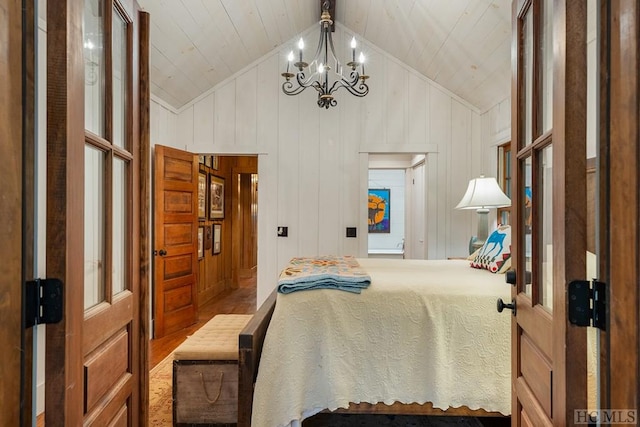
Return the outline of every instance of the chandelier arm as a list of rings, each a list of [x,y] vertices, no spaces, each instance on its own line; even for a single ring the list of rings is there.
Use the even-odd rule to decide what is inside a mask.
[[[333,94],[339,87],[344,86],[346,86],[340,81],[342,80],[336,80],[331,86],[329,90],[326,92],[329,94]]]
[[[358,82],[360,78],[359,74],[356,70],[352,70],[349,74],[349,76],[347,77],[340,75],[342,83],[351,86],[355,86]]]
[[[314,75],[312,72],[308,78],[307,78],[304,71],[299,71],[301,72],[296,73],[296,80],[299,86],[308,87],[312,84],[312,79]]]
[[[319,96],[327,94],[324,87],[320,82],[316,80],[309,86],[311,86],[317,91]]]
[[[321,58],[321,54],[323,45],[325,44],[324,41],[324,36],[326,32],[325,25],[324,21],[320,21],[320,34],[318,44],[316,51],[312,60],[309,64],[313,63],[314,62],[318,63]]]
[[[368,86],[364,85],[364,89],[362,90],[357,89],[352,87],[346,87],[346,90],[353,95],[359,97],[363,97],[367,95],[369,91],[369,90]]]
[[[362,81],[358,84],[350,85],[346,85],[342,84],[342,88],[343,86],[347,91],[353,95],[360,97],[363,97],[368,94],[369,90],[369,88],[367,84],[363,81]]]
[[[290,96],[297,95],[303,92],[308,86],[300,86],[300,85],[294,88],[294,87],[293,83],[289,81],[285,81],[282,85],[282,89],[285,94]]]

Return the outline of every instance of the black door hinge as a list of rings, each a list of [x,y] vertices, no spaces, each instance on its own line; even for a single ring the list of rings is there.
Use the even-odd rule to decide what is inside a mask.
[[[595,280],[590,281],[577,280],[569,283],[568,290],[568,314],[570,323],[579,326],[592,326],[600,329],[606,331],[606,284]]]
[[[57,323],[62,320],[63,312],[63,287],[62,282],[58,279],[36,279],[26,282],[24,303],[25,307],[25,328],[30,328],[37,324],[46,324]]]

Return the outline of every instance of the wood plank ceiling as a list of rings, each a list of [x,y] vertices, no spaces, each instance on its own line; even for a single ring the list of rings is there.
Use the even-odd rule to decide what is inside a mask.
[[[510,0],[338,0],[336,6],[336,21],[483,111],[508,97],[510,89],[510,61],[511,13]],[[320,0],[139,0],[140,6],[151,14],[151,67],[152,93],[177,109],[284,43],[289,43],[300,34],[319,22]]]

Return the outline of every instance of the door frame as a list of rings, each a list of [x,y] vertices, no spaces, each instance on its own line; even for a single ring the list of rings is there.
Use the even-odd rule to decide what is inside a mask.
[[[3,325],[0,335],[0,346],[14,351],[4,351],[0,357],[0,374],[3,384],[0,394],[0,418],[8,425],[30,425],[32,421],[32,398],[33,328],[25,329],[23,309],[24,281],[33,279],[34,213],[35,193],[34,189],[35,119],[35,6],[33,2],[0,0],[0,44],[5,48],[0,50],[0,109],[0,179],[3,183],[0,210],[1,225],[0,232],[4,243],[0,249],[0,256],[2,260],[0,285],[1,293],[0,315]]]
[[[601,332],[601,398],[600,407],[604,409],[640,409],[640,291],[638,286],[640,274],[640,166],[640,80],[638,67],[640,59],[640,6],[635,2],[620,0],[613,0],[601,3],[599,27],[599,65],[601,70],[599,78],[600,90],[599,114],[598,181],[599,191],[598,210],[599,214],[598,251],[599,279],[608,285],[607,301],[608,305],[606,332]]]

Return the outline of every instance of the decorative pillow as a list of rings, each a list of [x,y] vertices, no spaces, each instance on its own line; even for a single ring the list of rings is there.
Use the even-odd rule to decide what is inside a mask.
[[[500,274],[504,274],[511,269],[511,257],[510,254],[496,273]]]
[[[507,259],[510,259],[510,251],[511,241],[510,226],[499,226],[488,238],[474,259],[471,263],[471,267],[485,269],[495,273],[499,271]]]

